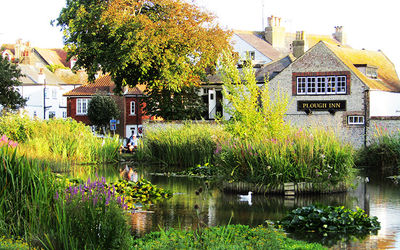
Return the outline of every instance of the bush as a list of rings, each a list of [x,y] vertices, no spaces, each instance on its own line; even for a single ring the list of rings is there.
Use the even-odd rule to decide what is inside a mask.
[[[198,231],[190,231],[171,229],[159,232],[153,232],[141,238],[135,240],[133,245],[135,249],[324,249],[320,244],[310,244],[290,239],[285,236],[281,231],[271,228],[266,228],[261,226],[254,228],[244,225],[229,225],[227,226],[206,228]]]

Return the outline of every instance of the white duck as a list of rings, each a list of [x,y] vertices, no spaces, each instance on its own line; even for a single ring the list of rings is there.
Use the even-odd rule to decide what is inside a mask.
[[[239,195],[239,197],[240,201],[244,201],[248,202],[248,203],[251,207],[252,203],[252,200],[251,202],[252,197],[252,193],[250,190],[247,195]]]

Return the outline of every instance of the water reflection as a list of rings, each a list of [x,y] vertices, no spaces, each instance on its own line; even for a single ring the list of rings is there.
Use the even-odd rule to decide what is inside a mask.
[[[360,182],[355,189],[347,193],[324,195],[312,195],[296,197],[292,199],[286,199],[282,196],[266,195],[252,195],[251,205],[248,201],[240,201],[240,197],[236,194],[226,193],[220,191],[219,187],[212,184],[203,179],[197,178],[168,177],[151,175],[139,168],[132,169],[137,172],[137,178],[146,178],[156,185],[172,191],[175,195],[171,199],[157,203],[148,210],[131,214],[130,219],[132,230],[136,235],[143,235],[151,231],[158,231],[160,226],[166,228],[172,227],[179,228],[195,228],[205,226],[213,226],[231,224],[244,224],[256,226],[262,224],[267,220],[279,220],[293,208],[315,204],[342,206],[353,209],[359,207],[368,212],[370,216],[377,216],[382,228],[377,235],[368,236],[363,241],[340,242],[332,249],[375,249],[400,248],[400,198],[399,187],[380,173],[367,173],[370,183],[363,183],[364,178],[360,178]],[[106,177],[107,181],[115,181],[121,177],[120,170],[127,167],[123,166],[101,167],[90,169],[89,173],[82,170],[72,172],[76,177],[87,178],[88,174],[92,179],[96,174]],[[201,187],[201,192],[196,193]]]

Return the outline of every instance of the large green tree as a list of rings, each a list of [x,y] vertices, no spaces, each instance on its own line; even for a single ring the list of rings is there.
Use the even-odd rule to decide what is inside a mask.
[[[200,97],[197,92],[198,88],[191,86],[186,86],[182,87],[180,91],[175,91],[171,89],[165,88],[161,86],[158,86],[150,88],[146,91],[146,103],[145,110],[147,114],[154,116],[161,117],[166,120],[193,120],[202,119],[203,114],[206,110],[205,104]]]
[[[22,97],[15,87],[19,86],[22,84],[19,79],[23,76],[20,70],[17,66],[1,56],[0,57],[0,105],[7,109],[15,110],[21,107],[25,106],[27,100]]]
[[[77,56],[76,68],[84,67],[92,80],[98,70],[109,73],[116,85],[116,91],[121,91],[123,86],[127,85],[134,86],[139,83],[145,84],[149,86],[162,86],[174,90],[180,90],[182,86],[194,84],[198,84],[206,67],[214,67],[217,60],[222,51],[230,47],[229,42],[230,32],[224,31],[216,24],[214,16],[195,5],[182,0],[68,0],[55,23],[64,31],[64,42],[71,56]]]
[[[106,94],[102,93],[96,93],[92,98],[89,103],[88,108],[88,112],[87,114],[91,124],[96,126],[104,131],[109,125],[111,119],[116,119],[120,116],[120,111],[114,99],[110,96]]]

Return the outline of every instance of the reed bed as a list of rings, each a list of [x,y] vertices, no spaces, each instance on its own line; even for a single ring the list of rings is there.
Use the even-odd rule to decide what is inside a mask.
[[[90,163],[101,163],[117,161],[119,158],[119,154],[118,150],[120,145],[119,138],[115,137],[98,138],[92,134],[91,129],[83,124],[71,119],[56,119],[44,120],[31,119],[26,116],[12,114],[8,114],[0,118],[0,134],[7,135],[7,137],[20,143],[19,152],[31,158],[61,162]]]
[[[57,179],[50,169],[48,163],[33,159],[29,159],[17,152],[18,148],[11,143],[4,144],[0,145],[0,156],[2,160],[0,170],[0,234],[10,238],[22,238],[29,243],[29,247],[36,247],[50,249],[127,249],[131,240],[126,216],[121,208],[121,202],[111,191],[104,188],[105,180],[88,181],[84,187],[67,187],[66,179]]]
[[[261,138],[240,140],[232,139],[224,143],[217,145],[216,156],[216,164],[221,174],[231,181],[242,181],[276,187],[284,183],[291,182],[299,183],[304,182],[313,183],[323,189],[342,183],[349,185],[354,177],[353,160],[353,151],[350,145],[343,144],[334,134],[334,132],[321,129],[304,130],[300,129],[292,129],[287,137],[280,139]]]
[[[177,170],[181,170],[201,164],[204,164],[208,162],[213,162],[214,153],[218,141],[229,135],[225,132],[224,132],[221,126],[198,123],[186,123],[182,125],[171,124],[157,127],[152,127],[146,130],[146,134],[142,142],[139,144],[138,155],[141,159],[146,159],[167,165],[177,167]]]

